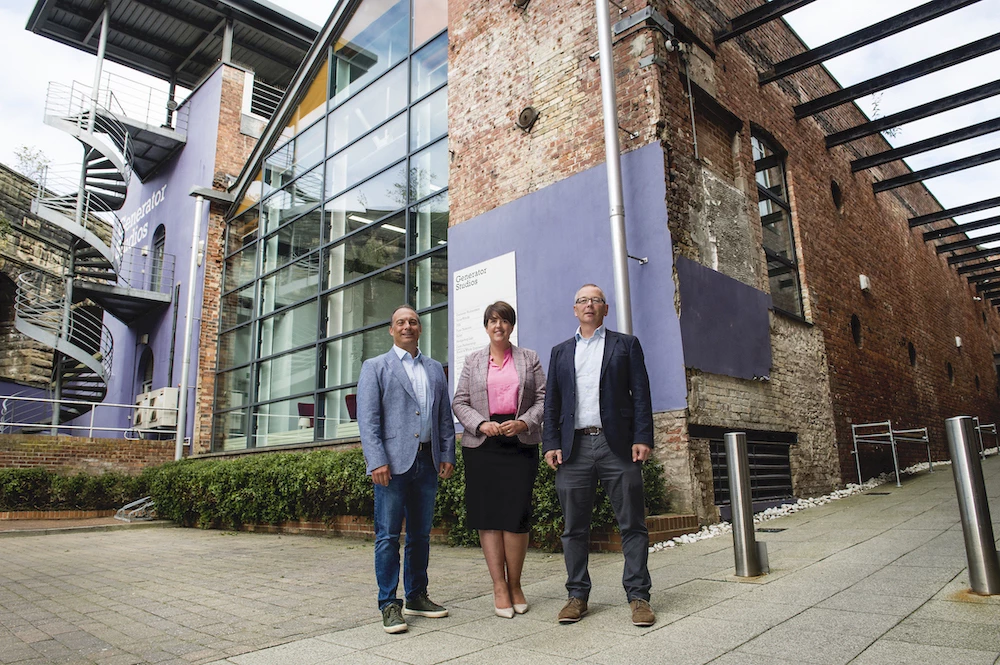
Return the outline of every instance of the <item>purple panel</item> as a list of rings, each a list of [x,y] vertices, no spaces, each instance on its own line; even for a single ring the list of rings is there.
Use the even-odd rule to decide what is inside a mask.
[[[768,310],[771,306],[771,299],[769,295],[718,272],[680,256],[677,261],[677,269],[681,303],[680,323],[685,359],[688,367],[699,369],[703,371],[746,379],[769,376],[771,367],[770,331]]]
[[[514,250],[517,264],[518,343],[539,353],[545,370],[552,346],[574,335],[578,322],[573,313],[573,297],[580,286],[591,281],[602,287],[612,305],[605,323],[614,330],[616,320],[606,168],[602,165],[549,186],[449,229],[449,274]],[[664,159],[661,147],[653,144],[622,156],[627,242],[631,254],[650,259],[645,265],[629,260],[629,270],[634,332],[643,344],[651,383],[652,401],[655,412],[686,408],[686,388],[679,322],[673,305],[672,252],[667,225]]]

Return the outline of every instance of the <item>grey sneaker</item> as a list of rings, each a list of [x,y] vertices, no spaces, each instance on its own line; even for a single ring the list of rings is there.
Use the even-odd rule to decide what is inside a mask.
[[[406,600],[403,610],[403,614],[419,616],[430,618],[442,618],[448,616],[448,610],[444,607],[435,603],[429,599],[426,593],[418,595],[411,599]]]
[[[558,622],[564,624],[573,623],[577,622],[587,613],[588,609],[587,601],[580,598],[570,597],[567,602],[558,615]]]
[[[384,632],[392,634],[407,632],[408,626],[403,617],[401,611],[401,605],[394,603],[388,605],[382,610],[383,624]]]

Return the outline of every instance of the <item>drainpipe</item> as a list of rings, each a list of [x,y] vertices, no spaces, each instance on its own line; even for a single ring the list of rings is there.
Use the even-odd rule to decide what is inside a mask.
[[[611,31],[608,0],[596,0],[596,9],[599,44],[599,57],[604,127],[604,132],[610,216],[616,312],[618,332],[632,335],[632,315],[628,273],[624,205],[623,201],[616,92]]]
[[[230,206],[235,198],[232,194],[215,190],[207,187],[193,186],[190,193],[196,200],[187,288],[186,307],[186,314],[179,395],[175,450],[175,460],[180,460],[183,456],[184,440],[187,428],[187,415],[191,360],[192,339],[195,333],[193,315],[197,273],[199,262],[199,246],[201,238],[201,227],[205,200]]]

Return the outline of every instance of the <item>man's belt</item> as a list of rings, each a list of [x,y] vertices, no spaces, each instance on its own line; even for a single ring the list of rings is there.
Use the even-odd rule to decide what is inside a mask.
[[[580,435],[597,436],[602,432],[602,428],[594,426],[590,427],[587,427],[574,430],[576,434]]]
[[[418,452],[431,452],[431,441],[426,442],[420,442],[418,445]]]

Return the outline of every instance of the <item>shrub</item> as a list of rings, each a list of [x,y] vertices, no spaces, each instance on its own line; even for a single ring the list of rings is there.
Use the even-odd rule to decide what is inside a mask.
[[[117,508],[148,493],[148,473],[137,477],[115,472],[93,475],[83,473],[66,476],[41,468],[17,469],[0,469],[0,508],[7,510],[38,510],[55,509],[100,510]]]
[[[371,479],[365,475],[365,462],[360,448],[346,451],[316,451],[305,453],[274,453],[242,457],[230,460],[188,460],[170,463],[149,471],[149,486],[160,516],[187,526],[238,528],[246,524],[278,524],[294,520],[328,521],[339,515],[373,516],[374,494]],[[435,526],[447,527],[449,543],[458,546],[478,546],[478,534],[467,526],[464,493],[464,464],[460,451],[452,478],[440,482],[435,509]],[[540,459],[538,475],[533,492],[534,506],[532,541],[543,548],[557,549],[563,526],[562,513],[555,490],[555,473]],[[643,466],[647,508],[650,513],[661,512],[666,506],[661,464],[651,460]],[[602,489],[595,503],[593,524],[594,528],[615,524],[613,511]]]

